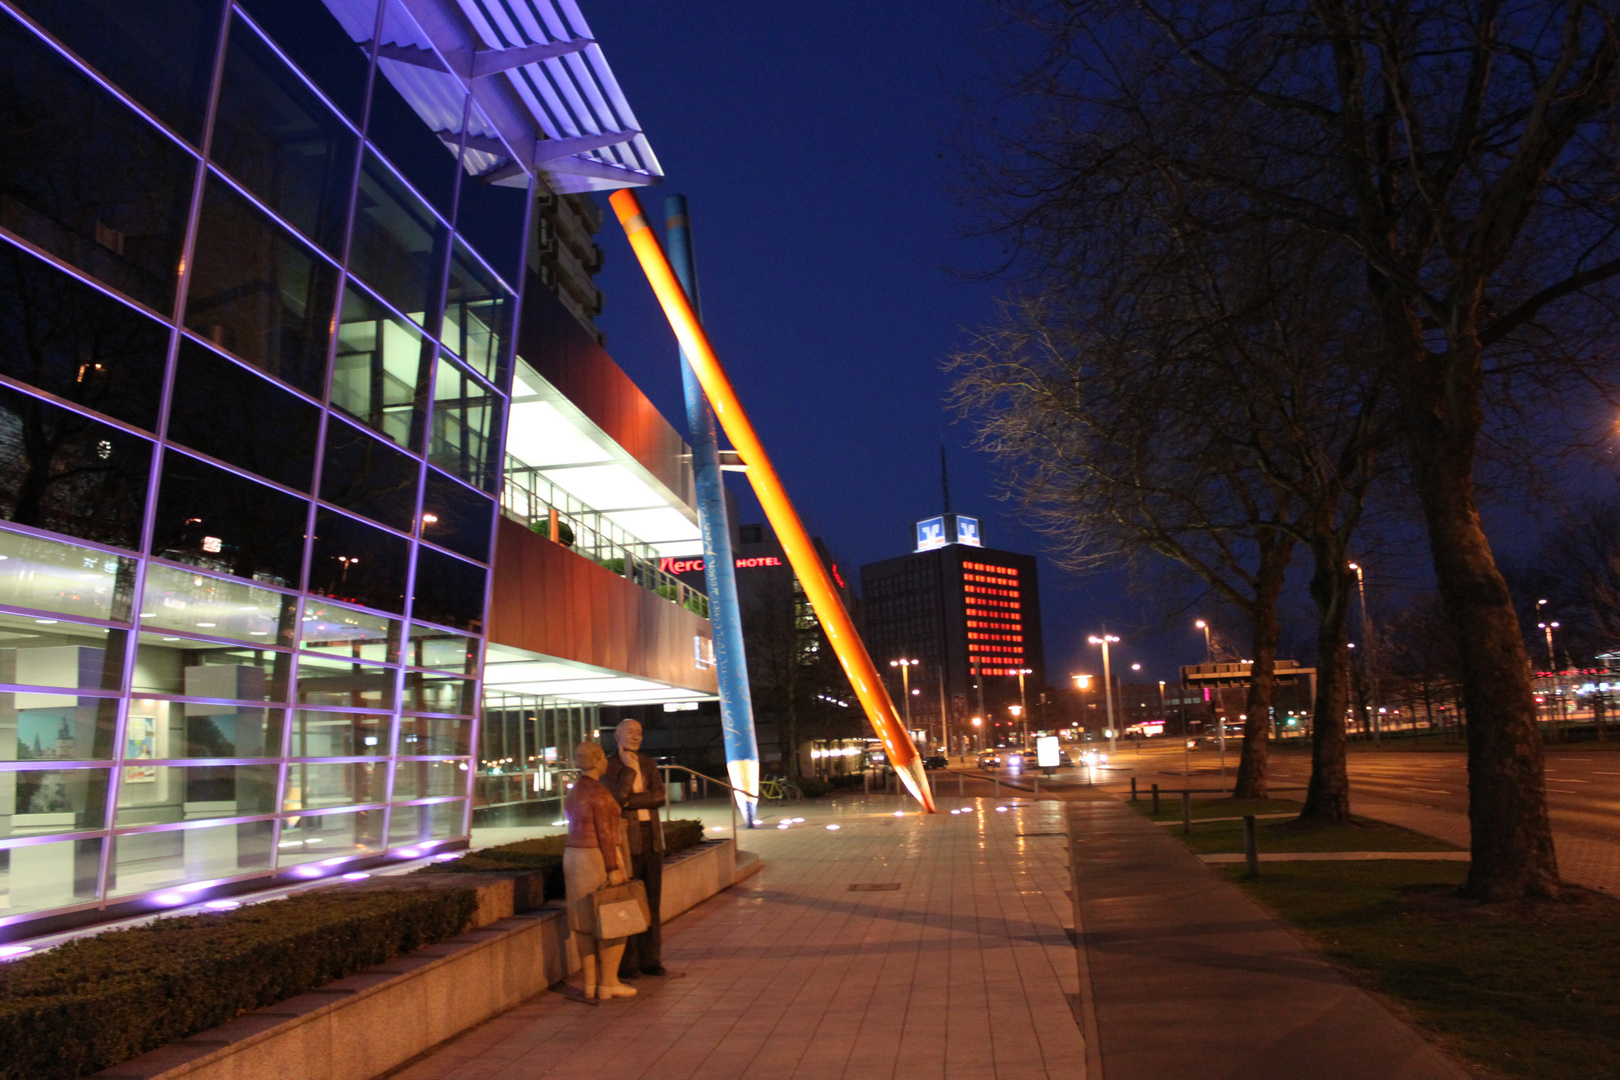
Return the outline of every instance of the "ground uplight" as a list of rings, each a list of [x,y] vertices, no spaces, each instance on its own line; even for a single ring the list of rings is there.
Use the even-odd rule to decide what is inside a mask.
[[[240,902],[226,899],[208,900],[203,906],[209,909],[219,911],[232,910],[241,906]]]
[[[835,831],[840,830],[841,826],[835,823],[833,824],[828,824],[825,828],[830,831]]]
[[[369,873],[361,871],[355,871],[341,875],[343,880],[352,881],[358,881],[367,879],[371,876]]]
[[[12,959],[23,955],[32,951],[31,947],[23,945],[0,945],[0,959]]]
[[[893,816],[897,817],[901,817],[905,816],[904,811],[899,811],[895,811]]]

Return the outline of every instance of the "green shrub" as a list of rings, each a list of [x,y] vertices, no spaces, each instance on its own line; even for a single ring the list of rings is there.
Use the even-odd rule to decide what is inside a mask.
[[[803,777],[796,782],[803,795],[808,798],[815,798],[827,796],[834,790],[834,784],[828,780],[811,777]]]
[[[835,789],[845,789],[863,786],[863,774],[857,774],[836,775],[829,778],[827,782]]]
[[[145,926],[72,941],[47,952],[0,967],[0,1080],[55,1080],[82,1076],[213,1027],[253,1009],[271,1005],[461,932],[476,908],[476,893],[470,889],[411,892],[354,892],[327,890],[250,906],[229,913],[165,918]]]
[[[473,873],[535,871],[544,873],[544,896],[548,899],[562,899],[566,894],[563,872],[563,852],[566,840],[566,834],[555,834],[482,849],[466,854],[455,860],[430,864],[418,873]]]
[[[703,822],[695,820],[674,820],[664,823],[664,836],[667,856],[687,850],[700,844],[705,836]]]

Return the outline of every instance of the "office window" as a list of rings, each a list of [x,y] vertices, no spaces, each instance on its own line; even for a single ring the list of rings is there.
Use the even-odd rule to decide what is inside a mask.
[[[429,467],[424,491],[421,535],[426,539],[481,562],[488,562],[490,534],[493,525],[495,505],[492,499],[445,476]]]
[[[247,25],[238,20],[231,29],[210,152],[211,158],[281,216],[336,258],[341,254],[358,139],[296,75],[285,66]]]
[[[153,553],[202,568],[288,587],[298,586],[306,521],[305,501],[170,449],[165,454],[158,509],[154,523]]]
[[[471,252],[461,241],[457,240],[451,257],[441,340],[473,369],[497,386],[503,385],[504,373],[502,366],[515,308],[515,298]]]
[[[403,532],[410,531],[416,509],[417,485],[421,466],[418,460],[355,427],[334,418],[329,420],[322,471],[321,496],[323,500],[353,511]]]
[[[331,390],[331,404],[407,449],[418,449],[421,443],[423,415],[434,350],[413,325],[393,314],[388,308],[361,289],[351,280],[345,290]]]
[[[0,243],[0,373],[120,420],[155,431],[170,329],[16,246]]]
[[[5,152],[0,157],[0,226],[165,315],[171,309],[196,167],[192,157],[7,16],[0,14],[0,127],[6,134]]]
[[[152,449],[149,442],[120,429],[0,385],[0,459],[9,464],[0,473],[0,512],[8,521],[134,550],[139,544]]]
[[[168,429],[169,439],[287,486],[310,491],[319,425],[319,408],[253,372],[188,339],[183,339],[179,350]]]
[[[186,325],[202,337],[254,366],[318,398],[324,393],[326,357],[338,279],[337,270],[267,218],[220,179],[210,175],[204,197],[185,318]]]
[[[501,400],[457,363],[441,355],[435,380],[432,428],[428,456],[430,462],[484,490],[493,491],[497,472],[497,457],[502,419]]]
[[[417,550],[418,563],[415,581],[414,613],[418,617],[448,626],[475,632],[482,632],[482,614],[484,606],[485,572],[482,568],[428,548],[422,547]]]
[[[368,149],[361,168],[348,268],[392,305],[430,332],[437,332],[436,308],[449,231],[381,159]]]
[[[354,33],[348,32],[322,0],[239,0],[241,6],[268,37],[294,62],[348,118],[358,125],[361,119],[370,61],[357,42],[369,40],[374,35],[375,5],[364,0],[345,0],[342,8],[346,19],[353,21]]]
[[[318,516],[309,577],[309,589],[313,593],[386,611],[401,612],[403,608],[409,544],[406,539],[334,512],[322,511]]]

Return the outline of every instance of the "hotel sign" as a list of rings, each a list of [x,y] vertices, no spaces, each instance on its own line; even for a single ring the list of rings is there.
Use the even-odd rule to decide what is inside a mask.
[[[689,559],[662,557],[659,566],[661,571],[675,575],[703,572],[705,568],[705,562],[702,558]],[[781,558],[774,556],[759,556],[746,558],[736,558],[733,563],[737,569],[744,569],[786,565]]]

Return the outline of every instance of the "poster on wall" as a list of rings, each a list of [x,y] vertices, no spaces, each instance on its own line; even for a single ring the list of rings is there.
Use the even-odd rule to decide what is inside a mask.
[[[150,717],[130,716],[127,721],[125,761],[150,762],[156,757],[155,742],[155,720]],[[124,783],[156,782],[157,777],[157,767],[149,764],[125,765]]]

